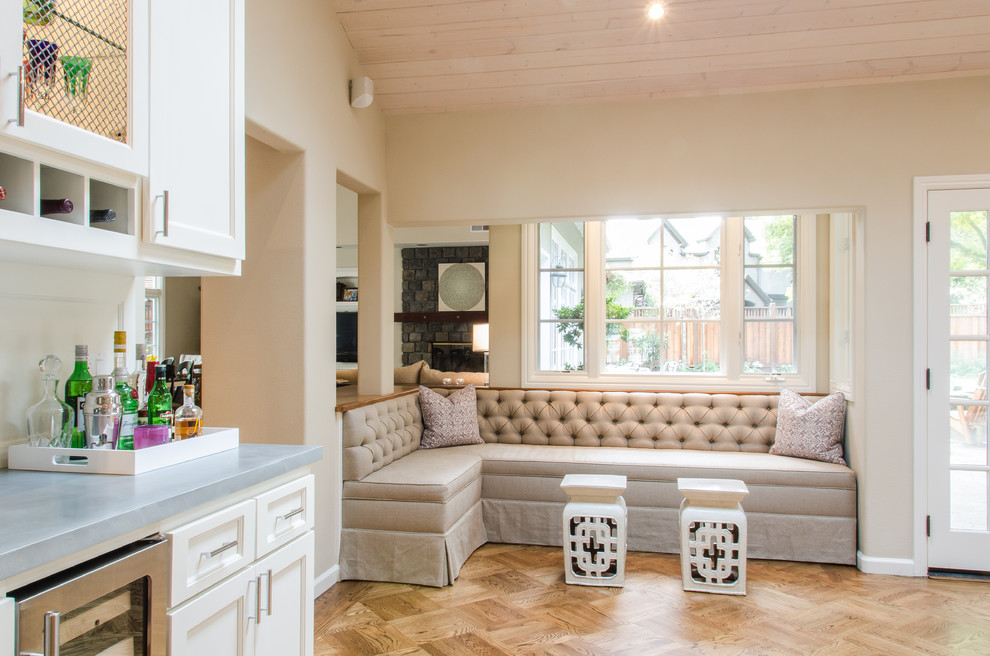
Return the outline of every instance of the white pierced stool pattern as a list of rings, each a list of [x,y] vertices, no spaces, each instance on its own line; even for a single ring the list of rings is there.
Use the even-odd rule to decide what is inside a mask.
[[[570,584],[621,587],[624,582],[624,571],[627,536],[627,511],[625,502],[621,495],[626,490],[626,476],[569,474],[562,479],[561,487],[570,498],[563,511],[563,537],[565,568],[565,583]]]
[[[740,595],[745,595],[747,528],[746,517],[740,502],[749,492],[744,482],[739,480],[678,478],[678,489],[684,497],[679,512],[683,590]]]

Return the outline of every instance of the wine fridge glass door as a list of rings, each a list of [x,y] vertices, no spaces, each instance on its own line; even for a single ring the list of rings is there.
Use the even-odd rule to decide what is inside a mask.
[[[57,643],[59,656],[86,656],[104,654],[126,654],[136,656],[156,656],[165,654],[164,634],[165,596],[168,551],[166,542],[158,541],[151,543],[136,543],[11,593],[18,603],[18,653],[52,653]]]

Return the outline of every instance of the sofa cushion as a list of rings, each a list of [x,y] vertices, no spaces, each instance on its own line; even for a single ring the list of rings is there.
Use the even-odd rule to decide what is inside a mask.
[[[370,474],[359,481],[345,481],[343,488],[343,526],[350,528],[401,531],[442,533],[448,530],[472,507],[481,500],[481,460],[480,455],[459,449],[418,450],[382,469]]]
[[[477,406],[474,385],[469,385],[447,396],[442,396],[424,386],[419,386],[419,396],[424,428],[420,447],[426,449],[483,443],[478,431]]]
[[[777,416],[777,427],[774,445],[770,449],[771,454],[804,458],[845,465],[842,443],[846,405],[844,396],[840,393],[831,394],[813,404],[793,391],[783,388],[780,393]]]
[[[742,503],[747,512],[811,515],[856,516],[856,484],[854,471],[841,465],[760,453],[719,453],[684,450],[657,450],[614,448],[557,447],[534,445],[485,444],[480,446],[459,447],[482,456],[482,496],[486,499],[565,502],[568,498],[559,487],[561,478],[568,473],[625,475],[629,484],[623,496],[628,506],[677,508],[683,498],[677,490],[677,477],[742,479],[752,492]]]
[[[484,386],[488,385],[488,374],[481,372],[465,372],[443,371],[432,369],[427,366],[422,370],[419,382],[424,385],[431,386],[436,386],[445,385],[444,380],[449,379],[452,384],[460,378],[463,382],[462,384],[472,384],[478,386]]]
[[[398,367],[393,369],[393,385],[415,385],[419,384],[420,375],[422,370],[426,367],[426,361],[420,361],[406,366]],[[336,370],[336,379],[350,383],[357,383],[358,379],[358,368],[345,370]]]

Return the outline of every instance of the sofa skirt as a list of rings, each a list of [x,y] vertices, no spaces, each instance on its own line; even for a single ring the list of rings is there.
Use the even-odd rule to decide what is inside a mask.
[[[445,533],[421,533],[344,528],[341,535],[340,571],[342,580],[385,581],[439,587],[451,584],[456,579],[463,564],[476,549],[485,543],[487,538],[483,517],[482,505],[479,500]]]
[[[856,517],[819,516],[747,512],[748,540],[747,551],[750,558],[852,565],[856,564],[857,534]],[[488,542],[499,543],[563,546],[563,503],[493,499],[485,498],[482,502]],[[678,509],[654,508],[629,506],[628,511],[628,549],[632,551],[663,553],[680,553]]]

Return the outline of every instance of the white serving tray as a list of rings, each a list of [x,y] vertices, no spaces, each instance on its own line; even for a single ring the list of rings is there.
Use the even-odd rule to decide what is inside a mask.
[[[203,434],[194,438],[173,442],[167,444],[130,451],[36,447],[21,444],[8,447],[8,469],[14,469],[77,473],[135,475],[236,448],[240,445],[238,428],[203,428]]]

